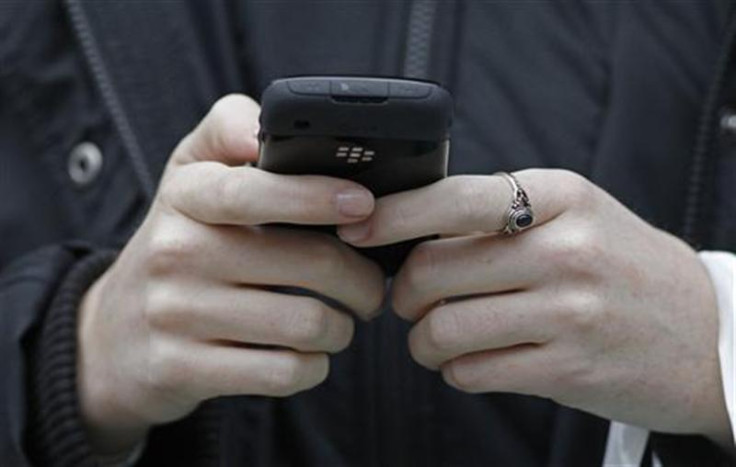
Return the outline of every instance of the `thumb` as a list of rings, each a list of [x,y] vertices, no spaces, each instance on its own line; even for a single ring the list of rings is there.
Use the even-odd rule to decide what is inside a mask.
[[[184,138],[174,152],[169,164],[182,165],[202,161],[213,161],[232,166],[236,166],[258,161],[258,140],[257,135],[259,127],[258,119],[260,112],[260,105],[245,95],[233,94],[221,98],[213,106],[209,112],[194,130]]]

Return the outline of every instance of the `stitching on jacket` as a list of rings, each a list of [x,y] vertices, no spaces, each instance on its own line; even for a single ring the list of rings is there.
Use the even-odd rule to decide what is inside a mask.
[[[429,65],[432,47],[432,39],[435,19],[438,5],[436,1],[418,0],[413,2],[411,6],[408,30],[408,35],[406,47],[404,68],[403,73],[405,77],[426,79],[429,71]]]
[[[149,200],[153,198],[155,191],[155,185],[151,171],[145,161],[144,155],[137,137],[117,93],[93,35],[87,18],[83,10],[79,0],[65,0],[65,4],[69,13],[73,27],[91,71],[92,76],[98,87],[104,103],[112,119],[132,166],[137,179],[144,193]]]
[[[682,227],[682,237],[690,244],[698,248],[712,229],[704,228],[704,203],[711,190],[706,190],[705,183],[712,169],[708,164],[714,137],[717,131],[716,127],[719,101],[724,87],[726,74],[733,55],[733,49],[736,44],[736,19],[731,8],[731,19],[728,24],[722,49],[717,60],[715,78],[706,97],[704,109],[698,129],[687,191],[685,210]]]

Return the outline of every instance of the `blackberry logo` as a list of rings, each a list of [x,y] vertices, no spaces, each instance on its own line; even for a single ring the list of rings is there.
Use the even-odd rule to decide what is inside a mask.
[[[345,159],[348,164],[356,164],[360,162],[372,162],[375,156],[375,151],[358,146],[339,146],[336,153],[336,157],[339,159]]]

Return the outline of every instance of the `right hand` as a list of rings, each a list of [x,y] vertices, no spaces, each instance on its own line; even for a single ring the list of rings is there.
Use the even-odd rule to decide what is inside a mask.
[[[82,415],[94,449],[100,454],[118,453],[137,443],[151,426],[182,418],[204,400],[223,395],[287,396],[320,384],[328,374],[328,354],[343,350],[353,338],[353,318],[314,298],[276,293],[268,286],[293,286],[311,290],[336,300],[366,320],[378,310],[385,291],[382,270],[331,235],[261,225],[269,223],[310,224],[345,224],[359,221],[371,215],[375,201],[368,190],[352,182],[328,177],[276,175],[243,165],[257,159],[258,104],[243,96],[228,96],[219,101],[200,125],[179,144],[169,161],[157,195],[144,222],[112,266],[89,290],[80,307],[78,381]]]

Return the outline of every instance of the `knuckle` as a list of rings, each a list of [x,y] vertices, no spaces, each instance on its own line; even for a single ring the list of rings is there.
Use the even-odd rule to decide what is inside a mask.
[[[178,167],[178,168],[170,170],[165,174],[160,185],[157,196],[158,198],[164,205],[176,208],[177,207],[182,196],[182,172],[187,170],[183,167]]]
[[[415,362],[424,367],[430,369],[436,369],[436,367],[432,365],[433,361],[431,361],[427,347],[427,342],[418,337],[417,337],[416,328],[409,332],[408,345],[409,353],[411,357]]]
[[[224,217],[230,219],[239,219],[243,218],[243,214],[252,210],[253,206],[248,202],[251,198],[248,193],[252,183],[251,171],[244,167],[241,172],[236,176],[227,176],[222,178],[216,189],[216,199],[220,200],[220,209]]]
[[[354,336],[355,330],[355,323],[353,319],[347,316],[341,315],[340,318],[344,323],[338,336],[337,341],[333,349],[330,349],[334,352],[339,352],[346,349],[350,344]]]
[[[436,309],[427,316],[427,336],[428,344],[433,348],[441,352],[450,352],[456,348],[457,344],[461,337],[459,318],[456,311],[452,309],[444,309],[441,307]]]
[[[407,261],[406,270],[404,277],[405,285],[411,290],[421,290],[429,278],[436,274],[441,265],[437,250],[427,241],[416,246],[412,251]]]
[[[364,303],[361,315],[365,317],[375,317],[375,314],[379,312],[385,296],[386,290],[386,283],[383,274],[378,265],[370,263],[368,264],[369,272],[362,277],[366,277],[366,285],[360,289],[364,290],[363,297]]]
[[[315,344],[321,342],[327,336],[330,318],[330,312],[324,304],[318,300],[309,298],[307,301],[308,305],[294,313],[291,319],[289,329],[290,337],[298,344]]]
[[[186,235],[174,232],[174,229],[169,229],[163,228],[153,233],[149,241],[149,247],[146,261],[147,265],[147,271],[154,276],[166,276],[174,274],[182,269],[190,260],[197,247],[191,236]]]
[[[211,123],[215,125],[227,123],[233,114],[237,113],[248,100],[244,96],[236,94],[229,94],[219,98],[211,107],[208,117]]]
[[[477,371],[473,371],[473,369],[464,364],[459,360],[454,360],[442,366],[442,376],[446,383],[461,391],[470,393],[479,392],[481,378]]]
[[[170,329],[178,320],[181,308],[176,298],[177,294],[173,293],[169,288],[158,285],[158,286],[148,288],[144,301],[143,313],[149,327],[155,329]]]
[[[573,171],[561,169],[556,169],[553,174],[558,178],[556,185],[561,191],[565,205],[570,206],[583,206],[594,199],[595,186],[583,176]]]
[[[583,333],[585,333],[595,330],[605,319],[605,305],[604,300],[598,293],[586,291],[577,291],[569,294],[563,300],[563,309],[561,315],[564,327],[569,330],[570,329]]]
[[[156,339],[151,342],[149,349],[147,379],[147,384],[151,391],[158,393],[168,394],[172,392],[178,392],[185,386],[186,380],[186,376],[190,370],[177,346],[165,339]]]
[[[203,196],[207,196],[209,191],[201,189],[204,180],[212,180],[214,176],[218,176],[219,168],[215,163],[209,162],[201,162],[197,164],[186,164],[171,168],[165,173],[160,184],[157,195],[157,201],[164,206],[173,210],[173,212],[186,213],[190,205],[202,199]],[[211,184],[220,187],[219,183],[215,184]]]
[[[590,391],[595,391],[600,389],[602,381],[596,369],[596,365],[591,360],[583,358],[566,359],[562,364],[556,366],[557,370],[548,378],[547,387],[547,393],[551,395],[559,402],[572,402]]]
[[[228,114],[229,109],[232,109],[239,99],[239,96],[236,94],[228,94],[223,96],[216,100],[211,109],[211,115],[219,115],[223,113]]]
[[[306,370],[305,365],[302,359],[298,354],[290,353],[285,353],[278,363],[271,366],[264,376],[265,380],[264,382],[267,393],[274,396],[281,397],[290,396],[303,389],[303,382],[306,378]]]
[[[412,302],[412,297],[424,297],[428,296],[427,284],[431,282],[432,277],[437,274],[440,267],[438,254],[431,242],[423,242],[414,247],[402,267],[393,285],[392,302],[393,307],[398,315],[408,319],[417,310],[410,308],[414,306]]]
[[[193,142],[196,137],[194,131],[191,131],[185,135],[172,151],[172,157],[169,161],[176,159],[189,152],[193,144]],[[165,173],[168,174],[168,170],[171,166],[170,162]]]
[[[243,149],[247,142],[247,132],[242,128],[238,128],[233,126],[241,122],[239,117],[245,113],[251,103],[250,99],[243,95],[235,94],[230,94],[219,99],[212,107],[208,119],[208,124],[212,126],[215,130],[208,133],[212,139],[210,142],[213,148],[218,151],[224,153],[235,153]]]
[[[348,256],[344,246],[332,238],[320,235],[313,240],[305,251],[309,253],[308,263],[311,275],[315,281],[322,282],[326,280],[335,280],[335,278],[342,278],[347,269]]]
[[[565,233],[557,236],[556,240],[548,247],[546,261],[550,264],[556,265],[560,271],[566,275],[585,278],[594,276],[604,252],[601,249],[595,230],[590,226],[584,224],[572,229],[567,229]]]

